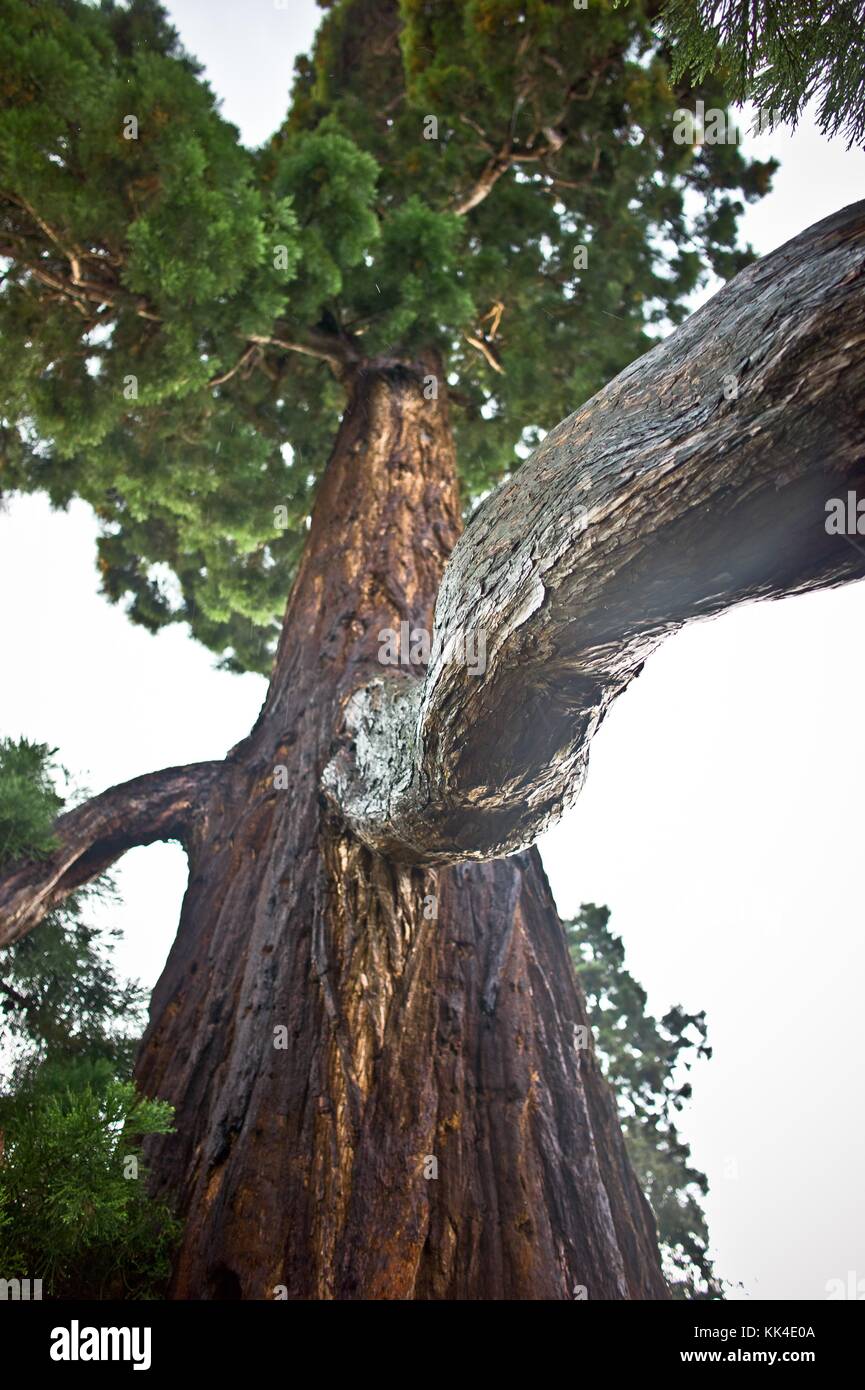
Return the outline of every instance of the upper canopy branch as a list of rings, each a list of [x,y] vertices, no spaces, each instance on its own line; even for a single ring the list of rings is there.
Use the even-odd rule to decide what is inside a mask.
[[[148,774],[111,788],[58,818],[55,829],[59,844],[57,850],[46,860],[23,862],[0,877],[0,946],[7,946],[37,925],[49,910],[77,888],[97,877],[131,847],[174,838],[186,843],[204,797],[223,764],[219,762],[204,762],[182,767],[171,768]]]
[[[865,547],[827,528],[827,502],[865,491],[863,384],[865,380],[865,202],[826,219],[739,275],[687,322],[553,430],[518,472],[485,503],[453,551],[437,601],[432,656],[423,681],[384,676],[355,693],[346,708],[344,737],[324,776],[332,800],[365,842],[394,856],[423,862],[492,857],[524,847],[558,816],[581,785],[590,741],[611,702],[627,685],[662,638],[690,620],[715,614],[737,603],[835,584],[865,575]]]
[[[487,198],[503,175],[512,168],[527,163],[544,163],[559,152],[568,139],[564,124],[571,103],[591,101],[602,76],[610,66],[611,59],[607,56],[592,69],[586,89],[581,93],[573,83],[565,88],[561,110],[551,121],[537,126],[526,142],[520,144],[513,138],[517,114],[531,93],[537,79],[523,79],[519,98],[512,114],[509,133],[497,150],[492,147],[480,127],[464,115],[461,120],[475,129],[489,154],[486,164],[469,191],[453,200],[450,210],[463,217]],[[565,70],[552,55],[544,54],[541,60],[553,69],[562,80],[566,78]],[[600,151],[593,165],[591,173],[596,172]],[[588,178],[569,185],[579,188]]]

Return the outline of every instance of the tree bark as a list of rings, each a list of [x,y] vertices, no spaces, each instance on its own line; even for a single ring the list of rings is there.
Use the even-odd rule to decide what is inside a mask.
[[[324,779],[331,797],[365,843],[404,862],[433,863],[503,855],[531,844],[577,795],[585,773],[590,743],[606,712],[664,637],[690,621],[711,616],[737,603],[838,584],[865,575],[865,535],[833,534],[826,526],[829,499],[865,500],[865,201],[827,218],[739,275],[678,329],[552,431],[519,471],[486,502],[463,537],[445,574],[435,609],[435,644],[426,680],[409,688],[381,673],[346,706],[344,739]],[[472,658],[484,640],[485,670],[465,658],[466,637]]]
[[[171,1293],[184,1298],[308,1298],[572,1298],[582,1285],[590,1298],[665,1298],[652,1218],[627,1160],[611,1094],[581,1033],[587,1020],[547,882],[535,851],[499,863],[432,869],[398,865],[360,843],[319,790],[344,699],[378,664],[381,629],[428,626],[444,563],[458,538],[459,512],[446,400],[424,400],[421,376],[438,365],[361,370],[316,505],[306,554],[292,594],[271,689],[252,736],[232,752],[200,812],[178,936],[155,994],[137,1071],[144,1088],[176,1105],[176,1133],[151,1142],[155,1187],[177,1199],[186,1222]]]

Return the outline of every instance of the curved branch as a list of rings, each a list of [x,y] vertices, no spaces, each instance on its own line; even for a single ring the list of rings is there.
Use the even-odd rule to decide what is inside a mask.
[[[524,466],[484,504],[453,551],[436,605],[435,638],[426,678],[415,682],[387,673],[353,694],[345,709],[345,729],[323,779],[328,796],[366,843],[395,857],[421,862],[490,858],[532,843],[574,797],[584,776],[590,741],[612,700],[623,691],[661,640],[688,621],[719,613],[733,604],[833,585],[865,575],[865,536],[831,534],[826,511],[830,499],[865,499],[863,432],[865,366],[865,202],[826,219],[738,276],[678,329],[547,435]],[[485,670],[466,660],[465,632],[486,644]]]
[[[186,844],[205,797],[223,764],[213,761],[166,769],[148,774],[109,789],[58,818],[55,829],[60,846],[46,860],[21,862],[0,877],[0,947],[9,945],[38,924],[49,910],[76,889],[95,878],[130,848],[172,838]]]

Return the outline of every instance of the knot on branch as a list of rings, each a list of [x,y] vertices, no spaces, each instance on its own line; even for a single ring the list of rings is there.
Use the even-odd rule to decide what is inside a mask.
[[[414,856],[398,825],[403,819],[399,809],[409,803],[426,804],[416,757],[416,735],[423,682],[394,675],[376,678],[353,692],[343,707],[342,725],[337,734],[337,749],[324,770],[321,781],[326,797],[361,840],[374,850],[411,862]]]

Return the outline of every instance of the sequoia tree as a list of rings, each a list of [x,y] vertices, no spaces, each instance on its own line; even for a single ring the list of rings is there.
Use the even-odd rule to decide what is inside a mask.
[[[863,549],[827,522],[827,500],[855,501],[863,482],[860,400],[865,352],[865,206],[844,210],[755,265],[734,247],[738,195],[760,196],[772,168],[744,162],[734,138],[680,143],[675,112],[722,105],[718,87],[674,88],[650,3],[577,9],[563,0],[336,0],[326,10],[312,60],[300,60],[287,123],[261,152],[244,151],[155,5],[4,0],[0,212],[4,487],[87,499],[102,521],[102,585],[149,628],[182,620],[232,668],[273,669],[256,727],[224,760],[143,774],[60,817],[50,855],[17,864],[0,879],[0,942],[13,941],[131,846],[176,838],[189,855],[189,880],[176,939],[155,992],[136,1070],[145,1091],[175,1107],[176,1132],[149,1140],[154,1189],[184,1220],[170,1289],[175,1297],[666,1298],[651,1214],[627,1158],[614,1102],[598,1066],[561,925],[533,841],[578,789],[594,729],[664,635],[740,601],[837,584],[865,573]],[[708,267],[733,281],[687,320],[686,299]],[[652,348],[652,326],[678,328]],[[274,656],[277,611],[289,599]]]

